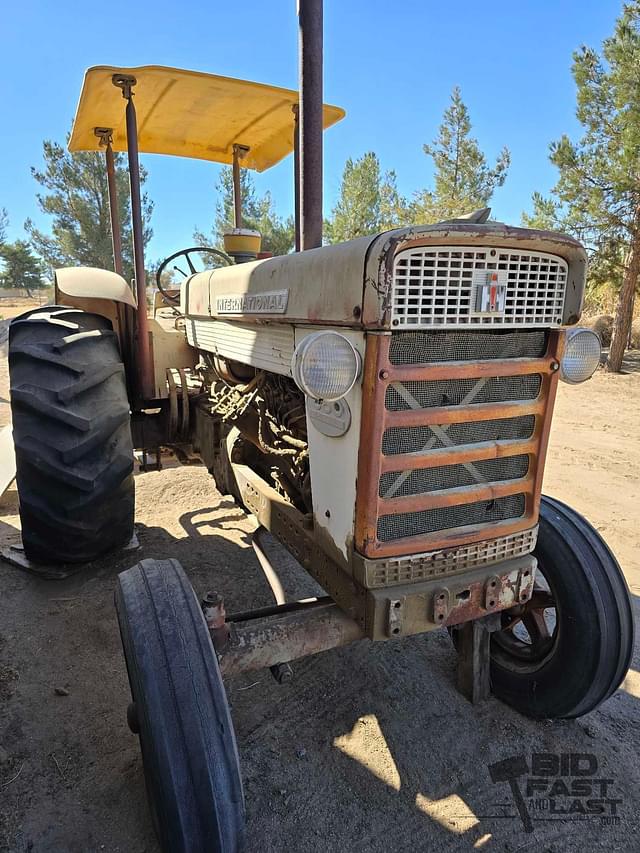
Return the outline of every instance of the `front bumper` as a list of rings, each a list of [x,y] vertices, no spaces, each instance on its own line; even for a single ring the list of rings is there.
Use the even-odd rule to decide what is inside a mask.
[[[420,633],[480,618],[528,601],[532,594],[537,564],[535,557],[528,555],[446,578],[408,584],[385,589],[369,590],[367,597],[367,633],[374,641]]]

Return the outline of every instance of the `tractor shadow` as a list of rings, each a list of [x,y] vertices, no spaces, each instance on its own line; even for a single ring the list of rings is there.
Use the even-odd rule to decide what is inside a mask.
[[[548,851],[591,851],[595,832],[606,845],[627,842],[638,831],[635,806],[640,795],[640,771],[636,759],[640,738],[640,682],[638,653],[623,687],[597,710],[576,721],[531,721],[495,698],[474,707],[456,689],[456,655],[446,631],[374,645],[368,641],[293,662],[294,680],[287,686],[277,686],[267,671],[246,674],[227,681],[241,755],[247,793],[250,851],[347,850],[359,851],[420,850],[533,850],[543,843]],[[545,753],[559,765],[562,755],[588,755],[595,768],[594,779],[611,779],[609,797],[620,801],[602,815],[581,815],[587,799],[583,796],[571,816],[549,813],[549,799],[538,793],[526,798],[534,754]],[[502,761],[529,768],[517,781],[526,802],[526,815],[519,809],[508,780],[499,776]],[[636,620],[640,615],[640,597],[632,596]],[[558,809],[567,809],[572,801],[558,797]],[[560,769],[548,784],[564,783]]]
[[[634,849],[631,839],[639,830],[635,805],[640,799],[640,769],[636,758],[640,744],[640,682],[638,654],[626,684],[596,711],[577,721],[530,721],[494,698],[480,705],[470,705],[455,688],[456,655],[445,631],[375,645],[366,641],[293,662],[294,678],[289,685],[278,686],[267,669],[236,676],[226,682],[240,752],[248,814],[248,851],[298,851],[507,850],[591,851],[596,843],[617,849]],[[201,597],[211,589],[224,595],[227,613],[272,604],[273,596],[250,543],[255,524],[229,499],[213,500],[177,516],[171,532],[159,525],[136,523],[139,548],[104,557],[63,581],[44,581],[2,564],[2,579],[8,598],[32,614],[34,628],[20,641],[25,662],[38,661],[38,675],[77,665],[70,652],[75,649],[92,649],[85,671],[74,672],[93,688],[86,691],[66,747],[84,755],[86,762],[109,769],[114,742],[130,760],[123,785],[122,769],[101,776],[96,790],[95,776],[79,777],[73,790],[37,791],[38,777],[28,769],[8,790],[17,807],[28,800],[49,815],[83,810],[98,832],[123,849],[156,849],[151,838],[138,752],[121,719],[128,695],[112,599],[117,574],[143,559],[178,559]],[[529,764],[535,752],[595,755],[599,777],[612,779],[611,794],[621,801],[619,825],[603,826],[593,821],[550,821],[544,812],[535,812],[534,833],[526,833],[507,782],[492,783],[489,766],[510,758],[524,758]],[[273,542],[268,550],[289,600],[318,594],[320,589],[284,548]],[[37,748],[62,751],[46,721],[52,711],[41,705],[38,678],[21,681],[24,707],[30,710]],[[41,837],[44,849],[72,849],[71,840],[53,820]],[[8,649],[18,650],[19,626],[7,612]],[[9,492],[1,501],[2,516],[16,515],[18,498]],[[95,709],[113,706],[113,678],[117,678],[118,706],[100,718]],[[16,538],[18,529],[2,521],[0,534]],[[97,678],[106,662],[115,674],[109,680]],[[113,826],[113,815],[123,813],[129,817],[123,826]],[[61,635],[70,654],[59,661]],[[640,614],[640,597],[632,596],[637,619]],[[97,800],[109,802],[109,810],[97,810]]]

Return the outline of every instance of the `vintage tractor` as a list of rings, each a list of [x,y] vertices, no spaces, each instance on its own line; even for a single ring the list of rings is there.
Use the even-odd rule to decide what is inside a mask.
[[[391,641],[447,626],[459,652],[459,686],[474,700],[493,694],[532,717],[577,717],[594,709],[617,689],[629,665],[634,636],[628,591],[618,563],[600,536],[576,511],[540,493],[557,383],[588,380],[600,361],[599,339],[579,327],[587,258],[581,244],[560,234],[516,228],[488,220],[488,210],[438,224],[403,228],[337,245],[321,246],[321,131],[342,117],[342,109],[322,105],[320,3],[303,0],[301,14],[301,92],[169,68],[92,68],[86,73],[69,149],[105,151],[111,199],[114,270],[64,269],[56,273],[56,304],[27,312],[10,329],[11,391],[24,555],[30,566],[89,562],[132,539],[134,513],[133,451],[192,447],[213,475],[218,488],[259,519],[255,548],[277,595],[274,607],[229,616],[219,592],[199,601],[176,560],[144,560],[118,577],[116,603],[132,694],[128,724],[139,733],[152,812],[164,851],[236,850],[242,833],[244,803],[237,751],[221,676],[269,665],[279,681],[289,678],[291,660],[362,638]],[[225,238],[226,253],[209,247],[188,248],[169,257],[159,271],[153,317],[147,310],[138,150],[234,164],[237,226]],[[283,257],[257,258],[260,236],[243,228],[239,168],[265,169],[294,151],[298,251]],[[284,602],[265,543],[265,527],[326,590],[326,598]],[[135,266],[135,289],[123,279],[112,151],[128,151]],[[180,286],[168,286],[163,273],[172,266],[186,273]],[[203,256],[211,268],[196,271]]]

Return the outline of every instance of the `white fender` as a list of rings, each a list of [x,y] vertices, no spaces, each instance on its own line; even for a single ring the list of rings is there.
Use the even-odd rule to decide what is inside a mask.
[[[109,300],[124,303],[136,309],[137,302],[134,294],[124,278],[113,271],[90,267],[69,267],[56,270],[54,275],[55,279],[56,291],[71,297],[90,298]]]

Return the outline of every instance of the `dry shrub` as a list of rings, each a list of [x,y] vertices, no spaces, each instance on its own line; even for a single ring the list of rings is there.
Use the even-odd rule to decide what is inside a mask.
[[[632,349],[640,349],[640,318],[635,320],[632,324],[630,339],[630,344]]]
[[[614,318],[610,315],[601,315],[593,317],[582,317],[581,324],[593,330],[600,337],[602,346],[608,347],[611,342]]]

